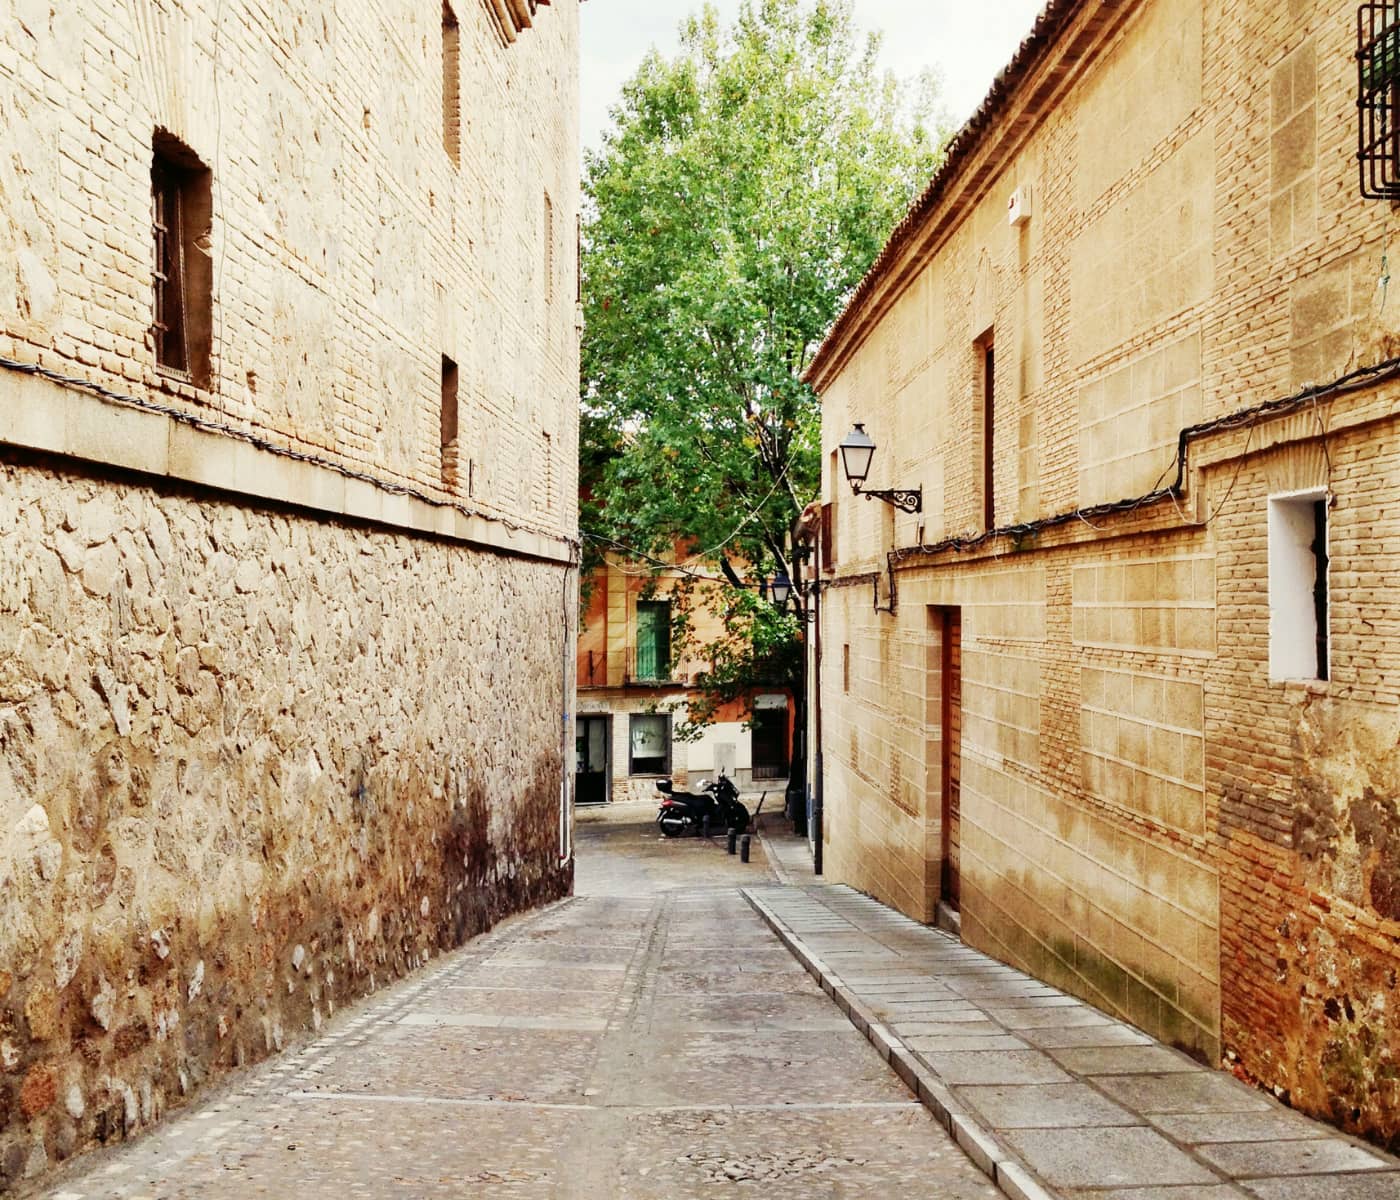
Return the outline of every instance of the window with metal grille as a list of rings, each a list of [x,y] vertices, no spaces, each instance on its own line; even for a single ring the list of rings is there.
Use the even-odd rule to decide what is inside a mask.
[[[201,388],[209,387],[212,338],[212,257],[210,251],[212,215],[212,174],[186,146],[160,130],[154,137],[152,167],[153,303],[152,336],[157,367]]]
[[[666,601],[639,601],[637,605],[637,636],[636,651],[637,679],[647,681],[659,681],[668,679],[670,671],[670,603]]]
[[[1358,151],[1361,191],[1365,198],[1400,200],[1400,3],[1387,2],[1361,4],[1358,14]]]

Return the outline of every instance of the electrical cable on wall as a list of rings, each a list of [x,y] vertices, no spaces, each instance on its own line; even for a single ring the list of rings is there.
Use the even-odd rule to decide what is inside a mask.
[[[977,548],[998,537],[1023,539],[1076,520],[1092,525],[1093,518],[1131,512],[1169,498],[1175,504],[1183,494],[1188,447],[1192,441],[1217,432],[1248,428],[1246,455],[1256,426],[1265,420],[1287,415],[1312,405],[1326,454],[1327,429],[1320,416],[1319,401],[1376,384],[1400,375],[1400,357],[1393,357],[1373,366],[1356,369],[1325,385],[1312,385],[1287,396],[1268,401],[1184,428],[1179,434],[1174,481],[1166,487],[1159,486],[1140,496],[1078,508],[1032,521],[1005,526],[972,535],[950,537],[938,543],[913,545],[888,552],[891,565],[914,555],[936,554],[948,550],[963,552]],[[1217,518],[1239,475],[1239,466],[1220,505],[1202,523],[1207,525]],[[1329,453],[1327,460],[1330,491],[1331,462]]]

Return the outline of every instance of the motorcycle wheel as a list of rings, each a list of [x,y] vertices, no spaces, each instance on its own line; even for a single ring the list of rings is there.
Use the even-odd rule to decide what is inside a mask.
[[[668,822],[658,822],[659,826],[664,836],[668,838],[676,838],[684,835],[687,831],[686,824],[680,821],[672,821]]]
[[[741,835],[748,832],[751,817],[745,806],[737,800],[730,804],[726,815],[726,819],[729,826],[737,829]]]

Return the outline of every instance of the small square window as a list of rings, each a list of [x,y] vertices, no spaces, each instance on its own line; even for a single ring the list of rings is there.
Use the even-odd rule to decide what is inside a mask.
[[[630,744],[630,775],[669,775],[671,768],[671,743],[670,716],[666,714],[633,714],[630,718],[629,738]]]

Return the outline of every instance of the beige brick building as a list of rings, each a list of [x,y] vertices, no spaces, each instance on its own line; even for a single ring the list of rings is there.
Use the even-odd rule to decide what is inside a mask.
[[[822,599],[824,847],[828,873],[928,921],[942,898],[960,909],[965,939],[1283,1094],[1297,1106],[1386,1142],[1400,1137],[1400,750],[1400,595],[1395,584],[1400,483],[1400,296],[1390,281],[1391,203],[1362,197],[1357,170],[1357,4],[1325,0],[1054,0],[832,330],[808,376],[822,395],[831,547]],[[851,495],[836,447],[862,421],[878,445],[868,487],[923,488],[921,513]]]
[[[144,1126],[220,1070],[261,1057],[317,1027],[335,1011],[515,910],[567,892],[572,879],[567,773],[576,601],[576,428],[577,0],[280,0],[128,0],[90,7],[15,0],[0,27],[0,913],[0,1191],[86,1146]]]

